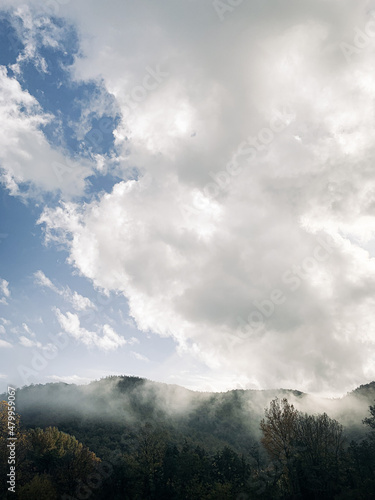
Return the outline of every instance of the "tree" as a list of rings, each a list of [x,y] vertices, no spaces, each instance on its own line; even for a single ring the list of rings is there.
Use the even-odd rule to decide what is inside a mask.
[[[143,477],[144,493],[147,498],[152,498],[158,485],[161,481],[163,460],[167,443],[167,433],[161,429],[154,429],[151,423],[147,423],[140,428],[138,436],[138,448],[135,456],[142,472]]]
[[[343,471],[344,448],[343,428],[337,421],[330,418],[327,414],[317,415],[304,414],[295,409],[285,398],[280,402],[277,398],[270,403],[270,408],[265,410],[265,418],[261,422],[260,427],[263,432],[262,443],[275,465],[276,470],[282,471],[279,483],[282,494],[296,498],[314,498],[318,495],[322,498],[332,498]]]
[[[51,477],[59,492],[65,493],[73,495],[77,486],[78,481],[84,481],[93,472],[100,461],[95,454],[82,444],[75,437],[60,431],[54,427],[50,427],[44,430],[40,429],[32,429],[27,433],[27,437],[30,444],[30,449],[27,457],[35,473]]]
[[[289,404],[285,397],[281,402],[277,398],[271,401],[269,409],[265,409],[265,419],[262,419],[260,426],[263,432],[262,443],[271,457],[283,463],[287,463],[293,453],[293,439],[295,438],[296,424],[298,416],[298,411],[294,409],[294,406]]]
[[[261,441],[272,461],[276,462],[276,468],[282,471],[280,486],[285,493],[294,495],[299,492],[294,465],[295,457],[296,432],[298,416],[298,412],[293,405],[289,404],[287,399],[285,398],[280,402],[278,398],[271,401],[269,409],[265,408],[265,419],[261,420],[260,427],[263,432],[263,436]]]
[[[42,475],[35,475],[31,481],[25,485],[21,487],[17,497],[20,500],[57,500],[58,498],[57,493],[49,476],[44,474]]]
[[[364,418],[363,423],[367,425],[372,429],[366,438],[359,442],[352,441],[348,449],[347,485],[349,491],[337,498],[344,499],[360,499],[375,498],[375,409],[375,405],[369,407],[370,417]]]
[[[225,446],[222,450],[215,455],[213,465],[215,474],[217,478],[218,482],[225,484],[226,483],[231,483],[239,492],[244,485],[246,480],[246,479],[249,474],[249,468],[241,458],[232,450],[229,447]]]
[[[304,414],[300,413],[297,420],[296,427],[296,445],[297,457],[296,461],[301,492],[304,497],[308,498],[308,494],[312,493],[316,496],[325,496],[331,498],[338,488],[343,472],[344,448],[343,426],[335,420],[330,418],[327,414],[315,415]]]
[[[369,407],[370,414],[371,416],[364,419],[363,422],[365,424],[369,426],[370,428],[375,430],[375,405]]]

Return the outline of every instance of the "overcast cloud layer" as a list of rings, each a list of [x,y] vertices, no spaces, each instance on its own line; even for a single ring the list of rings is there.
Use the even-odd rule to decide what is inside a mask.
[[[140,330],[176,339],[180,355],[192,354],[229,381],[237,380],[249,388],[289,387],[312,392],[343,391],[375,378],[374,314],[375,280],[375,102],[375,11],[371,3],[330,0],[223,2],[183,0],[102,2],[98,0],[54,3],[48,7],[78,29],[80,53],[71,69],[71,78],[78,82],[99,81],[112,96],[120,116],[115,132],[116,158],[98,155],[57,170],[50,165],[65,164],[67,153],[50,145],[39,127],[49,119],[30,95],[2,69],[0,83],[6,97],[0,103],[0,115],[10,123],[0,145],[3,176],[15,195],[21,182],[30,181],[34,187],[29,193],[61,191],[61,205],[47,205],[39,221],[45,229],[46,240],[67,247],[71,265],[100,289],[121,292],[129,300],[130,313]],[[86,342],[104,342],[108,350],[125,341],[106,324],[101,337],[80,327],[78,314],[57,312],[61,326]],[[112,191],[82,202],[87,177],[97,170],[109,171],[118,179]],[[30,20],[30,33],[37,29],[38,18],[50,14],[44,2],[0,2],[0,6],[19,9]],[[91,104],[93,114],[106,103],[99,98]],[[100,142],[103,130],[98,126],[93,136]],[[135,180],[128,177],[130,167],[138,172]],[[1,300],[7,300],[5,284]]]

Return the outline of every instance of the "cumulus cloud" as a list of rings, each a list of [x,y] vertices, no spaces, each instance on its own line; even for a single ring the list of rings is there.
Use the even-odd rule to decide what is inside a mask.
[[[126,344],[126,340],[114,331],[110,325],[106,324],[101,327],[101,332],[99,333],[89,331],[81,326],[78,315],[67,311],[65,315],[56,307],[55,312],[60,325],[67,334],[73,337],[73,338],[87,346],[94,346],[104,351],[109,351],[114,350]]]
[[[77,25],[84,58],[76,57],[72,75],[78,80],[101,79],[118,104],[123,116],[115,132],[119,175],[133,164],[140,173],[138,180],[117,182],[112,191],[84,204],[66,202],[55,208],[46,208],[39,221],[45,225],[46,239],[64,244],[69,251],[69,262],[98,287],[122,292],[129,300],[130,313],[140,329],[175,338],[180,354],[189,353],[205,363],[210,369],[226,372],[228,380],[239,379],[244,386],[257,388],[284,386],[317,392],[330,388],[344,390],[375,377],[372,326],[374,322],[375,260],[366,248],[374,239],[375,174],[373,169],[375,120],[372,110],[375,98],[375,87],[373,83],[375,38],[369,35],[360,49],[355,39],[357,26],[364,30],[373,17],[366,6],[346,1],[292,1],[282,8],[279,2],[244,2],[221,19],[210,1],[180,3],[178,9],[174,1],[133,3],[123,2],[112,9],[98,1],[69,2],[60,13]],[[82,328],[77,314],[56,312],[62,329],[86,345],[118,346],[120,337],[106,324],[100,335]],[[6,74],[3,79],[18,99],[29,99]],[[47,119],[36,113],[34,122],[27,127],[38,138],[37,121]],[[355,46],[350,57],[343,49],[344,42]],[[9,167],[10,180],[16,179],[16,167]]]
[[[83,194],[85,187],[85,179],[92,172],[87,162],[80,163],[65,156],[63,152],[52,147],[41,130],[42,126],[48,123],[53,118],[43,112],[36,99],[23,89],[16,79],[8,76],[7,70],[4,66],[0,66],[0,118],[2,123],[6,123],[0,141],[0,168],[1,180],[13,195],[25,196],[25,194],[38,196],[42,191],[59,192],[68,197]],[[20,185],[29,185],[29,190],[20,191]]]

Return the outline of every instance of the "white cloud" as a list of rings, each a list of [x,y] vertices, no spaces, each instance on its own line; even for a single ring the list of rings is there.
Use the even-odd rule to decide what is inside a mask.
[[[146,362],[149,362],[149,359],[145,356],[137,352],[133,351],[131,351],[132,356],[138,360]]]
[[[24,336],[20,336],[19,340],[19,344],[26,348],[36,347],[43,350],[51,352],[55,352],[58,348],[53,344],[49,343],[45,345],[38,341],[32,340],[29,338]]]
[[[49,379],[56,382],[64,382],[70,384],[76,384],[80,385],[90,383],[91,379],[85,377],[77,376],[79,375],[60,376],[56,375],[55,375],[48,376],[48,380]]]
[[[34,337],[35,337],[35,334],[29,327],[26,323],[23,323],[22,326],[24,330],[29,336]]]
[[[136,338],[136,337],[132,337],[127,341],[129,345],[139,344],[140,343],[139,339]]]
[[[9,284],[5,279],[1,279],[0,284],[0,290],[5,297],[8,298],[10,297]]]
[[[12,344],[4,340],[0,340],[0,348],[12,348],[13,346]]]
[[[9,282],[4,279],[1,279],[0,277],[0,304],[7,305],[8,305],[7,299],[10,297]]]
[[[48,288],[52,290],[57,293],[61,293],[58,289],[46,275],[40,270],[39,270],[34,273],[35,283],[40,286]]]
[[[94,346],[104,351],[108,351],[116,349],[126,344],[126,340],[112,329],[110,325],[106,324],[101,327],[101,333],[92,332],[80,326],[80,320],[77,314],[67,312],[65,316],[57,307],[55,310],[56,316],[61,326],[66,333],[70,335],[78,341],[88,346]]]
[[[42,287],[45,287],[50,289],[62,297],[73,306],[75,310],[80,311],[84,311],[88,309],[96,309],[96,307],[89,298],[83,296],[74,291],[73,293],[69,287],[64,288],[60,288],[56,287],[48,277],[40,270],[38,271],[34,273],[35,283]]]
[[[68,299],[72,304],[75,310],[80,311],[84,311],[90,308],[95,309],[96,309],[96,307],[89,298],[83,296],[79,294],[75,291],[72,294],[70,290],[67,291]]]
[[[46,208],[40,220],[46,225],[46,238],[67,245],[70,262],[96,286],[122,292],[129,300],[130,313],[140,329],[176,338],[181,355],[188,352],[214,370],[226,372],[226,379],[258,387],[285,386],[320,392],[327,387],[344,390],[375,377],[372,326],[374,322],[375,260],[363,246],[374,239],[375,184],[373,139],[375,131],[374,40],[348,60],[339,45],[344,41],[352,42],[356,26],[365,26],[369,18],[363,4],[348,2],[290,2],[286,8],[274,0],[261,7],[255,2],[245,2],[220,23],[211,2],[184,2],[175,10],[175,1],[116,4],[114,9],[100,1],[84,1],[65,4],[64,15],[78,26],[84,58],[75,58],[74,77],[80,80],[102,79],[122,110],[122,120],[115,132],[120,176],[132,163],[143,173],[137,182],[119,182],[111,193],[85,204],[65,203],[54,209]],[[56,186],[44,166],[51,154],[37,128],[47,117],[37,110],[32,117],[19,113],[22,98],[31,109],[36,103],[3,73],[3,84],[9,95],[2,114],[10,123],[0,155],[6,156],[8,186],[32,175],[45,190]],[[82,328],[77,314],[56,312],[62,328],[83,343],[108,349],[120,342],[107,324],[100,334]],[[23,140],[21,150],[7,145],[24,130],[37,150],[29,156],[40,160],[38,173],[28,160],[29,141]],[[331,235],[338,244],[330,252],[319,250],[326,258],[318,262],[315,256],[319,236]],[[245,338],[239,336],[239,319],[262,318],[261,326]],[[141,87],[150,67],[166,73],[146,95]],[[288,105],[291,111],[279,133],[271,126]],[[274,290],[279,288],[285,301],[270,306],[270,297],[281,297]],[[71,181],[81,192],[84,175]],[[143,96],[133,107],[128,101],[139,94]],[[313,271],[297,277],[312,262]],[[23,163],[17,157],[19,150],[26,157]]]
[[[40,342],[34,341],[24,336],[22,336],[19,338],[19,342],[22,346],[27,347],[37,347],[41,348],[42,346],[42,344]]]
[[[5,334],[6,332],[5,327],[2,325],[0,325],[0,334]]]
[[[61,39],[66,36],[66,32],[64,28],[52,22],[50,18],[42,15],[35,18],[28,5],[24,4],[16,8],[13,15],[10,19],[15,30],[20,40],[22,40],[24,47],[17,58],[17,62],[10,67],[17,74],[21,74],[22,65],[27,62],[33,62],[36,68],[43,73],[48,73],[48,67],[45,59],[41,56],[39,51],[41,47],[46,47],[55,49],[59,47]]]
[[[26,333],[30,334],[32,333],[30,329],[26,323],[23,323],[22,326],[26,332]]]
[[[5,66],[0,66],[0,121],[7,124],[3,131],[0,141],[0,167],[1,179],[13,195],[25,196],[19,191],[19,185],[23,183],[29,183],[28,195],[36,195],[43,191],[59,192],[68,197],[84,193],[85,178],[92,173],[88,164],[80,164],[65,157],[63,152],[51,147],[39,127],[46,124],[53,118],[43,112],[35,98],[26,91],[22,90],[21,86],[17,80],[8,76]]]

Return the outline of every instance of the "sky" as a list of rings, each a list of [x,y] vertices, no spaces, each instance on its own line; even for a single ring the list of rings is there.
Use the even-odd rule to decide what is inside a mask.
[[[199,390],[292,388],[318,395],[340,395],[375,379],[375,107],[375,2],[340,0],[251,0],[138,0],[78,0],[0,0],[0,388],[50,382],[84,383],[110,375],[135,375]]]

